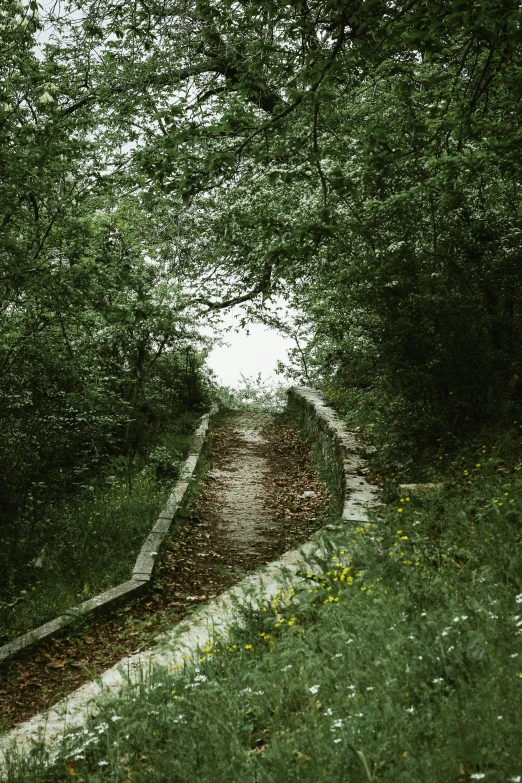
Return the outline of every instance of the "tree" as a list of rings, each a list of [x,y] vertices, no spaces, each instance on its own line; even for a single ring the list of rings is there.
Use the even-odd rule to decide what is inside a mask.
[[[334,370],[339,382],[377,387],[407,413],[414,407],[419,425],[430,440],[438,429],[477,425],[509,401],[520,350],[518,217],[520,98],[520,8],[515,2],[455,3],[279,3],[275,4],[173,3],[114,11],[110,4],[95,11],[120,38],[110,58],[114,84],[132,83],[134,107],[146,98],[156,111],[135,159],[149,181],[189,203],[188,219],[204,225],[206,260],[228,271],[248,295],[270,295],[288,286],[315,326],[323,372]],[[124,123],[127,103],[123,99],[116,110]]]
[[[1,57],[2,91],[1,268],[4,393],[12,435],[4,441],[26,453],[30,442],[43,443],[51,430],[39,430],[48,401],[74,392],[83,416],[93,424],[100,409],[100,452],[127,443],[149,367],[194,339],[193,325],[236,303],[244,303],[248,317],[262,316],[267,299],[283,294],[300,310],[311,334],[307,372],[327,384],[366,389],[381,412],[411,431],[413,410],[417,438],[431,440],[441,428],[476,426],[512,400],[521,347],[519,186],[520,174],[520,7],[514,2],[324,2],[240,3],[181,0],[127,3],[84,0],[71,4],[64,16],[48,15],[55,35],[35,56],[34,36],[40,24],[34,10],[8,4],[3,19],[7,31]],[[95,438],[86,425],[75,449],[78,454]],[[110,399],[114,426],[107,427],[101,399]],[[33,419],[26,411],[39,400]],[[36,361],[50,370],[35,373]],[[73,432],[69,419],[60,431]]]

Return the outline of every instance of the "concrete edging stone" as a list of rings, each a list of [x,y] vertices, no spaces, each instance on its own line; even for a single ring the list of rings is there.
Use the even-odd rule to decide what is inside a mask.
[[[99,711],[99,700],[117,692],[127,684],[140,682],[147,678],[155,667],[174,667],[198,661],[201,649],[217,636],[227,638],[231,625],[241,623],[240,609],[247,607],[252,611],[257,611],[264,602],[278,596],[285,603],[293,601],[291,587],[304,581],[298,572],[313,563],[317,573],[330,567],[329,546],[324,529],[316,532],[313,537],[298,549],[288,551],[278,560],[258,570],[224,593],[198,609],[189,617],[158,638],[155,646],[122,659],[119,663],[102,673],[100,677],[85,684],[48,710],[15,727],[0,739],[0,780],[2,776],[2,760],[28,752],[36,742],[47,749],[49,762],[56,758],[67,736],[85,726],[86,722]],[[343,506],[343,519],[347,521],[368,522],[367,506],[375,501],[377,488],[370,485],[359,472],[363,464],[362,447],[332,410],[327,407],[320,392],[306,388],[291,388],[289,392],[290,405],[302,415],[305,425],[319,439],[324,437],[324,449],[335,454],[340,480],[339,491]]]
[[[174,520],[193,475],[201,453],[209,425],[210,417],[218,410],[214,404],[209,412],[201,417],[200,423],[193,436],[186,461],[178,479],[167,501],[142,546],[133,567],[131,579],[97,595],[68,610],[58,617],[36,628],[0,647],[0,664],[30,646],[50,639],[57,635],[67,626],[88,614],[114,607],[130,599],[140,597],[146,590],[151,579],[159,549]]]
[[[305,429],[320,440],[325,458],[331,464],[333,455],[334,467],[339,485],[339,492],[342,508],[342,518],[348,522],[368,522],[367,508],[378,505],[377,497],[379,492],[379,488],[368,483],[361,471],[364,464],[363,455],[371,451],[372,447],[364,446],[357,438],[356,434],[348,430],[345,424],[334,411],[324,400],[324,395],[319,391],[305,387],[291,387],[288,392],[290,406],[305,420]]]

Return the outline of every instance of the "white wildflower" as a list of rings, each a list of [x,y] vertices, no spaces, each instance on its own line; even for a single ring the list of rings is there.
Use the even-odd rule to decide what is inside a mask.
[[[318,691],[320,687],[319,685],[314,685],[310,687],[309,690],[312,694],[316,694]]]

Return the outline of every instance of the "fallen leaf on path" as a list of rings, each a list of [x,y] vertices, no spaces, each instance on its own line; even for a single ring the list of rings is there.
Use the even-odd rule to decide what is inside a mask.
[[[55,668],[62,668],[65,666],[65,662],[62,660],[51,660],[47,665],[48,667]]]

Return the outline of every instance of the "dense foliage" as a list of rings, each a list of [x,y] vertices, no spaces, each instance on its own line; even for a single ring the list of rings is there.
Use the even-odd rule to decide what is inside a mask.
[[[178,241],[186,261],[206,269],[219,290],[227,282],[229,302],[285,294],[303,314],[310,336],[307,374],[346,386],[374,390],[403,432],[410,429],[414,411],[415,439],[431,440],[435,431],[475,426],[506,407],[516,392],[521,336],[520,312],[519,233],[521,9],[514,1],[389,3],[314,2],[238,3],[204,1],[188,2],[83,4],[84,21],[76,33],[77,47],[97,51],[97,68],[91,68],[79,101],[104,113],[120,137],[133,142],[132,162],[151,190],[185,204]]]
[[[2,515],[16,527],[19,512],[66,480],[77,482],[112,454],[131,460],[163,416],[204,400],[195,346],[197,325],[224,307],[244,301],[247,316],[262,314],[266,301],[283,296],[297,308],[309,343],[297,351],[300,376],[345,390],[364,390],[374,407],[374,420],[393,426],[409,450],[449,431],[472,427],[511,410],[518,398],[522,334],[520,256],[521,8],[514,0],[442,0],[418,2],[292,0],[268,3],[197,0],[76,1],[46,8],[5,0],[0,11],[0,234],[1,403],[0,500]]]
[[[35,48],[35,34],[41,26],[35,8],[8,2],[2,6],[0,141],[0,207],[2,232],[0,238],[0,464],[1,566],[2,580],[12,581],[11,566],[25,566],[59,527],[46,525],[50,505],[65,490],[82,490],[104,467],[130,474],[136,457],[150,446],[175,417],[205,405],[208,392],[201,371],[203,357],[176,278],[156,262],[162,240],[152,218],[153,205],[136,187],[136,178],[127,172],[118,141],[93,113],[76,111],[75,103],[84,62],[62,46],[47,43],[44,52]]]

